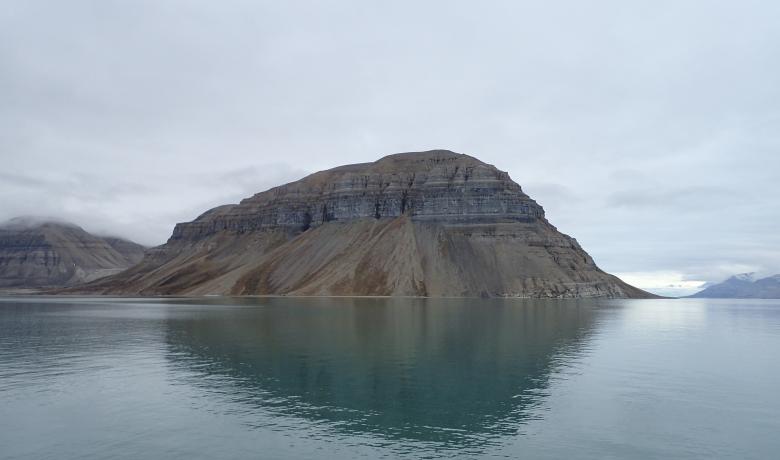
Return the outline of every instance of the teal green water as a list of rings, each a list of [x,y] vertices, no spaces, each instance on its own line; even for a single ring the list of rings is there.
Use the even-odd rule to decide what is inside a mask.
[[[698,458],[777,459],[780,442],[780,302],[707,300],[565,301],[391,299],[126,299],[0,298],[0,459],[135,459],[482,458],[619,459]]]

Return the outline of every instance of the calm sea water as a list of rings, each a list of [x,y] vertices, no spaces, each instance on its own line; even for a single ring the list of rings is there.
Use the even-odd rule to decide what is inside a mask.
[[[124,459],[489,458],[614,459],[699,458],[768,459],[780,456],[780,302],[705,300],[573,301],[370,299],[166,299],[44,298],[0,298],[0,459]]]

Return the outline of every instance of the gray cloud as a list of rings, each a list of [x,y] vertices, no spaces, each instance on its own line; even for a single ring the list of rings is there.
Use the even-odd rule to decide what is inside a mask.
[[[740,205],[739,196],[727,188],[715,186],[700,186],[666,187],[634,187],[610,193],[607,197],[607,205],[616,207],[641,208],[653,207],[668,208],[673,212],[685,209],[692,213],[698,210],[705,210],[710,206],[722,207],[727,206],[736,206]]]
[[[692,279],[712,279],[735,269],[780,270],[778,257],[780,113],[779,5],[763,1],[554,2],[343,2],[69,1],[10,0],[0,11],[0,219],[22,214],[51,214],[76,221],[86,228],[125,235],[149,244],[164,242],[176,221],[191,219],[209,207],[233,201],[312,171],[347,163],[369,161],[388,153],[444,147],[474,155],[505,170],[547,209],[551,222],[577,238],[603,268],[616,272],[674,271]]]

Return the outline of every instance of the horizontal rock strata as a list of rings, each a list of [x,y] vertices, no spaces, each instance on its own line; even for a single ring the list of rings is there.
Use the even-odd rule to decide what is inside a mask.
[[[145,247],[119,238],[104,238],[89,234],[79,227],[71,224],[16,218],[0,227],[0,288],[40,288],[70,286],[94,280],[117,273],[141,261]]]
[[[143,262],[122,274],[88,285],[89,292],[150,295],[165,294],[472,296],[553,297],[646,297],[651,295],[601,271],[575,240],[559,232],[545,219],[544,210],[502,171],[469,156],[443,150],[390,155],[375,162],[344,166],[313,174],[300,180],[259,193],[236,204],[217,207],[187,223],[177,224],[167,244],[148,251]]]

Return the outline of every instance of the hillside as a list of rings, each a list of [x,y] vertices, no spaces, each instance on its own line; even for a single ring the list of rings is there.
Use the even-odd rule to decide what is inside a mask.
[[[167,243],[149,251],[142,263],[121,274],[90,285],[87,291],[100,293],[154,295],[162,294],[289,295],[488,296],[563,298],[584,297],[652,297],[600,270],[575,239],[563,234],[546,220],[543,208],[523,192],[507,173],[469,156],[441,150],[390,155],[375,162],[341,166],[262,192],[235,204],[214,208],[191,222],[178,224]]]
[[[41,288],[71,286],[94,280],[117,273],[139,262],[143,258],[144,246],[119,238],[105,238],[93,235],[73,224],[44,219],[16,218],[0,225],[0,288]]]

